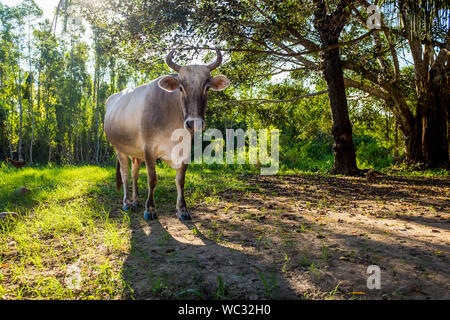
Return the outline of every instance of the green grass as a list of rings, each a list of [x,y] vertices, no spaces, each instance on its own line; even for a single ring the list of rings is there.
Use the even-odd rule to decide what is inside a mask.
[[[382,170],[386,173],[394,175],[409,177],[435,178],[450,178],[450,170],[442,168],[428,169],[421,169],[420,166],[409,166],[403,164],[394,166]]]
[[[132,246],[132,224],[141,222],[142,212],[127,213],[120,210],[122,193],[115,190],[115,167],[105,166],[26,167],[21,170],[3,165],[0,169],[0,212],[18,212],[18,220],[0,222],[0,299],[119,299],[133,295],[131,285],[128,281],[130,275],[123,271],[125,262],[130,255],[142,256],[141,263],[149,268],[144,270],[151,279],[151,293],[156,297],[195,298],[209,297],[209,293],[195,287],[179,287],[169,273],[156,274],[152,268],[156,263],[147,255]],[[186,182],[186,200],[189,207],[199,203],[215,204],[221,196],[221,192],[232,189],[234,193],[255,191],[255,186],[247,185],[241,175],[255,170],[251,168],[237,168],[227,167],[216,169],[193,164],[188,170]],[[158,208],[175,208],[176,196],[175,171],[162,164],[158,164],[158,185],[155,191],[155,201]],[[327,245],[322,246],[320,260],[314,261],[305,250],[299,262],[293,262],[308,270],[311,275],[320,278],[321,274],[318,267],[329,260],[330,254]],[[277,293],[276,278],[259,274],[268,297],[275,297]],[[213,222],[205,235],[217,242],[225,242],[220,232],[221,224]],[[448,177],[448,171],[411,172],[402,167],[401,175],[439,176]],[[227,284],[223,278],[217,278],[218,288],[212,298],[220,299],[229,297],[227,293]],[[145,200],[146,191],[146,166],[142,166],[139,181],[141,200]],[[274,244],[268,237],[260,235],[258,241],[268,249]],[[163,248],[170,243],[170,238],[162,232],[158,245]],[[24,186],[32,191],[25,195],[15,191]],[[301,232],[311,232],[313,227],[302,223]],[[290,258],[286,255],[282,261],[286,272]],[[191,230],[194,235],[199,235],[200,223]],[[322,200],[319,205],[326,208],[331,205]],[[290,246],[289,239],[284,239],[286,247]],[[316,176],[324,173],[308,173]],[[194,256],[192,264],[196,263]]]
[[[126,253],[129,247],[129,220],[126,215],[115,218],[110,217],[111,205],[117,198],[110,186],[113,170],[109,168],[86,166],[82,167],[47,168],[25,168],[21,170],[10,168],[2,168],[0,175],[0,211],[13,211],[18,213],[20,217],[17,221],[1,223],[0,250],[2,267],[0,271],[0,297],[9,299],[32,298],[69,299],[76,298],[96,299],[101,298],[115,298],[120,296],[123,285],[120,273],[120,257]],[[82,288],[71,288],[66,283],[75,276],[82,280]],[[28,195],[22,195],[13,191],[24,186],[32,191]]]
[[[0,212],[15,212],[19,214],[19,220],[0,222],[0,299],[109,299],[122,298],[129,287],[121,273],[125,259],[130,252],[131,227],[130,216],[119,209],[122,194],[115,191],[115,168],[98,166],[36,167],[26,167],[20,170],[2,165],[0,173]],[[186,183],[186,201],[190,206],[210,195],[228,188],[243,189],[245,185],[229,173],[220,173],[216,171],[192,166],[188,172]],[[158,186],[155,191],[155,200],[158,207],[169,204],[175,206],[176,196],[175,171],[160,163],[157,168],[159,179]],[[142,197],[146,195],[146,170],[144,165],[141,170],[139,183]],[[32,191],[28,194],[24,195],[14,191],[23,187]],[[163,283],[155,283],[155,290],[160,291],[163,287]]]

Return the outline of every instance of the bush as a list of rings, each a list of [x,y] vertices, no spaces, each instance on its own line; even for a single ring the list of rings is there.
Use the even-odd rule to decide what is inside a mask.
[[[304,171],[311,171],[315,172],[320,171],[325,172],[332,168],[333,164],[332,140],[328,139],[321,139],[315,138],[315,139],[293,143],[286,148],[281,149],[280,160],[284,168],[297,169]]]
[[[367,168],[372,167],[376,169],[380,169],[388,167],[393,164],[394,161],[392,156],[390,150],[382,146],[375,140],[372,140],[368,142],[361,142],[357,147],[356,153],[358,166],[361,168]]]

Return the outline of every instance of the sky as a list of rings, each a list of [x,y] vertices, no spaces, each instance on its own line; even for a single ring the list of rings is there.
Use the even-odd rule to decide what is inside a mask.
[[[59,0],[35,0],[35,2],[42,10],[43,8],[43,16],[44,20],[46,18],[52,21],[54,16],[54,11],[58,4]],[[0,2],[8,6],[14,6],[18,5],[21,1],[22,0],[0,0]]]
[[[58,4],[59,0],[34,0],[39,7],[43,10],[43,17],[40,19],[49,19],[51,23],[54,17],[55,10]],[[412,61],[411,56],[409,52],[402,52],[404,53],[399,52],[400,58],[400,62],[401,68],[409,64],[400,57],[404,54],[407,61]],[[0,0],[0,2],[8,6],[15,6],[19,4],[22,0]],[[90,38],[90,30],[87,26],[87,31],[82,40],[90,44],[91,43]],[[282,73],[281,75],[275,76],[273,80],[280,78],[281,79],[285,77]],[[190,63],[202,63],[200,59],[198,58]],[[58,27],[57,32],[58,34]]]
[[[43,16],[39,19],[32,23],[35,24],[46,19],[48,19],[52,23],[59,0],[34,0],[37,5],[43,10]],[[0,3],[4,4],[11,7],[16,6],[22,2],[22,0],[0,0]],[[61,32],[61,18],[59,18],[56,30],[57,34]],[[86,33],[83,40],[89,43],[88,33]],[[28,35],[28,30],[26,27],[24,31],[26,38]]]

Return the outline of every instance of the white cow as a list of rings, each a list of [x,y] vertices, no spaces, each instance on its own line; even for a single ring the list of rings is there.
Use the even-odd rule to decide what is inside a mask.
[[[211,77],[210,72],[220,65],[222,58],[220,51],[216,50],[217,58],[214,63],[207,65],[196,65],[180,66],[172,61],[173,51],[169,53],[166,59],[166,64],[179,73],[164,76],[133,89],[126,89],[109,97],[106,102],[106,110],[104,122],[104,130],[108,140],[116,150],[118,159],[116,169],[117,191],[124,184],[123,209],[128,210],[130,202],[135,209],[138,205],[138,197],[137,184],[140,165],[145,161],[148,175],[148,197],[145,205],[144,218],[148,220],[156,219],[156,213],[153,194],[157,181],[155,166],[156,160],[160,158],[170,166],[176,170],[177,202],[177,215],[180,220],[191,220],[190,215],[186,207],[184,196],[185,173],[187,168],[187,164],[176,165],[171,159],[172,149],[180,142],[172,141],[172,134],[175,130],[184,128],[192,136],[194,130],[205,129],[205,115],[209,89],[217,91],[225,89],[229,84],[229,80],[223,75]],[[132,203],[129,198],[128,186],[129,178],[129,157],[132,161],[132,167],[131,172],[133,189]]]

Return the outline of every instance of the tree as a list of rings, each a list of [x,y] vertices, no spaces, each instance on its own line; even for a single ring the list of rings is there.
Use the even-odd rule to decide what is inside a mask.
[[[344,27],[347,23],[350,12],[347,7],[347,1],[340,1],[335,10],[329,14],[327,12],[325,1],[315,0],[317,7],[314,14],[314,26],[320,35],[322,52],[321,53],[323,73],[328,86],[328,93],[333,120],[333,125],[332,132],[334,139],[334,166],[332,172],[336,174],[352,175],[360,173],[356,163],[356,157],[352,135],[352,129],[348,113],[348,109],[342,64],[338,47],[340,35]]]
[[[447,133],[449,96],[449,58],[450,28],[448,24],[449,4],[444,1],[389,1],[381,8],[380,33],[375,33],[362,44],[365,50],[346,50],[347,58],[344,62],[344,68],[352,72],[346,82],[346,86],[357,88],[385,101],[387,108],[394,112],[405,140],[406,160],[412,163],[425,163],[428,167],[441,166],[448,166],[449,160],[448,137]],[[367,14],[365,9],[361,10],[353,6],[352,11],[357,28],[367,28]],[[401,69],[399,54],[401,50],[412,53],[413,65],[412,74],[407,68]],[[360,8],[368,8],[370,2],[359,0]],[[389,26],[385,20],[393,21]],[[365,54],[372,51],[372,56]],[[410,87],[416,88],[411,92]]]
[[[326,62],[339,55],[339,38],[349,16],[347,1],[331,1],[337,8],[333,19],[339,18],[340,27],[332,34],[327,32],[334,20],[326,19],[325,2],[318,1],[294,1],[284,2],[262,1],[215,1],[205,0],[197,2],[183,1],[143,1],[135,0],[132,6],[126,6],[126,16],[122,16],[121,3],[111,2],[101,9],[105,17],[112,14],[121,16],[112,24],[108,23],[107,18],[100,19],[118,42],[123,43],[129,52],[146,52],[147,61],[151,60],[152,54],[159,55],[164,45],[164,39],[169,39],[171,47],[177,46],[183,49],[195,48],[217,44],[226,44],[225,51],[247,53],[241,60],[253,61],[252,66],[274,72],[278,69],[294,72],[305,67],[317,72],[323,69],[330,91],[330,101],[335,125],[333,132],[335,139],[335,161],[334,172],[342,174],[354,174],[358,172],[356,165],[355,154],[342,77],[342,68],[332,69],[334,65]],[[319,30],[311,29],[316,15]],[[126,39],[145,39],[131,45]],[[316,9],[317,4],[321,4],[322,11]],[[324,64],[319,65],[321,58]],[[240,74],[248,74],[247,70]],[[139,60],[137,53],[135,60]],[[318,54],[323,51],[320,58]]]
[[[8,76],[12,78],[17,103],[19,110],[19,120],[18,137],[17,156],[20,161],[23,157],[22,147],[23,149],[23,127],[24,116],[23,107],[24,97],[27,96],[28,104],[32,105],[32,95],[30,96],[29,92],[23,92],[24,88],[32,88],[32,82],[30,86],[22,84],[22,72],[21,59],[23,55],[22,49],[25,47],[21,35],[24,31],[22,27],[26,19],[30,20],[42,14],[42,12],[32,0],[26,0],[16,7],[11,8],[1,5],[0,10],[2,18],[1,20],[2,26],[2,45],[4,52],[2,59],[2,75],[9,73]],[[31,82],[31,69],[28,78]],[[8,117],[4,120],[8,121]]]

